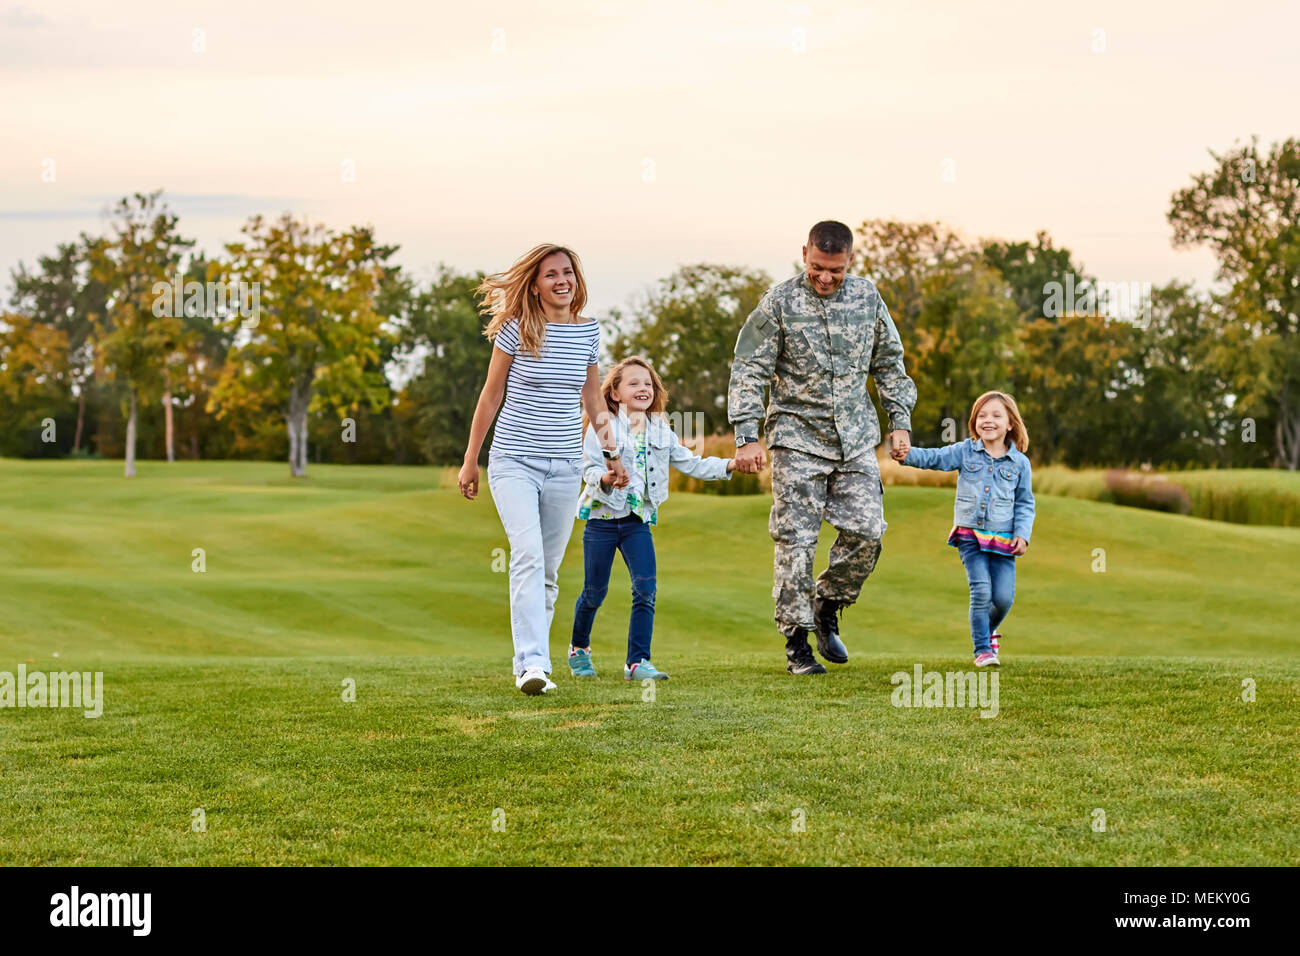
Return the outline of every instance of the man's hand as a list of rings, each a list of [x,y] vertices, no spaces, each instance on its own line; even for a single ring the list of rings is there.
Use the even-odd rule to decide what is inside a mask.
[[[895,460],[901,462],[911,450],[909,431],[899,429],[889,432],[889,439],[891,447],[890,455]]]
[[[1013,551],[1012,553],[1016,555],[1023,555],[1026,551],[1029,543],[1024,539],[1018,536],[1013,538],[1012,545]]]
[[[765,465],[767,458],[766,453],[759,441],[747,443],[737,451],[734,460],[735,470],[744,473],[758,474]]]

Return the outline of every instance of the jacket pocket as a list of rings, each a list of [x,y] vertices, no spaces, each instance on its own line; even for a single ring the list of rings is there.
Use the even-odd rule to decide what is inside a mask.
[[[798,329],[802,341],[809,354],[816,364],[823,369],[829,370],[833,369],[833,360],[830,351],[830,346],[824,330],[820,325],[806,321],[800,323]]]
[[[996,524],[1009,524],[1013,516],[1013,502],[1012,498],[995,495],[990,503],[990,521]]]

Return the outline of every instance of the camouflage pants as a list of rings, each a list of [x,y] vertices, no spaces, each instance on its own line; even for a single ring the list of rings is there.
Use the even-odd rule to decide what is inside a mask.
[[[772,448],[771,452],[773,505],[768,529],[775,544],[774,581],[775,619],[781,632],[788,637],[799,627],[813,630],[813,598],[817,596],[847,605],[856,601],[881,552],[881,538],[887,526],[883,517],[882,486],[874,450],[849,461],[834,460],[787,448]],[[812,569],[823,518],[839,532],[829,554],[829,565],[814,582]]]

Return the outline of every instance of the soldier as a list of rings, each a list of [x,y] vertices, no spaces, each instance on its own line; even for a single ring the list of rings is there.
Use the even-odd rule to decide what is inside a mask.
[[[916,400],[915,385],[905,371],[901,339],[886,306],[871,279],[846,274],[852,255],[852,232],[842,223],[826,220],[813,226],[802,252],[805,272],[770,288],[738,334],[729,388],[728,416],[736,431],[736,470],[759,470],[767,459],[758,438],[759,421],[764,415],[764,389],[770,386],[765,433],[772,455],[772,507],[768,531],[774,541],[775,621],[786,639],[787,671],[797,675],[827,673],[812,655],[807,631],[815,630],[820,656],[833,663],[846,663],[849,656],[839,636],[838,614],[855,602],[879,555],[884,531],[883,490],[874,450],[880,439],[879,421],[867,389],[867,375],[875,378],[880,399],[890,418],[891,455],[900,461],[910,449],[910,415]],[[814,583],[812,568],[822,519],[838,530],[827,567]]]

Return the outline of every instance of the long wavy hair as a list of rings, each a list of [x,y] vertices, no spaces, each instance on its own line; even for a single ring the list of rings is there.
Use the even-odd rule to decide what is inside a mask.
[[[487,276],[475,290],[483,298],[478,311],[491,316],[483,333],[493,342],[502,326],[511,319],[518,319],[521,349],[538,358],[545,340],[547,319],[538,295],[533,293],[532,286],[537,279],[541,264],[550,254],[561,253],[567,255],[574,269],[575,285],[570,311],[573,317],[579,316],[587,301],[587,287],[578,256],[569,248],[554,244],[540,244],[521,256],[507,271]]]
[[[1007,411],[1009,424],[1007,440],[1023,454],[1027,451],[1029,444],[1028,432],[1014,399],[1008,394],[997,391],[990,391],[984,393],[975,400],[968,423],[970,438],[978,438],[976,422],[979,411],[989,401],[995,399],[1001,401]]]
[[[646,413],[649,418],[666,412],[668,393],[659,376],[647,359],[640,356],[631,356],[619,362],[609,370],[602,383],[601,391],[605,404],[612,416],[617,417],[620,405],[612,396],[613,391],[619,387],[628,368],[638,366],[646,370],[650,376],[654,395]],[[582,425],[582,430],[585,435],[589,420],[584,410]]]

